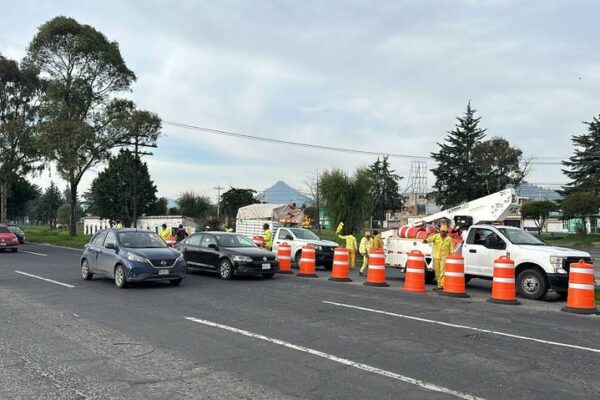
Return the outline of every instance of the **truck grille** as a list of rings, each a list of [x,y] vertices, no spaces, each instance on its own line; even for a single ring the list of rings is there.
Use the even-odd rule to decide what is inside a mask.
[[[591,258],[587,257],[583,258],[584,257],[569,257],[564,260],[563,261],[563,268],[567,271],[571,270],[570,269],[570,265],[573,263],[577,263],[581,260],[582,260],[586,263],[591,264],[593,264],[593,260]]]

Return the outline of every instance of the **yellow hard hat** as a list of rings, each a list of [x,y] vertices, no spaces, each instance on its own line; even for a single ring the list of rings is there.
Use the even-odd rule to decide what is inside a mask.
[[[440,231],[443,232],[447,232],[448,230],[448,226],[444,224],[442,226],[441,224]]]

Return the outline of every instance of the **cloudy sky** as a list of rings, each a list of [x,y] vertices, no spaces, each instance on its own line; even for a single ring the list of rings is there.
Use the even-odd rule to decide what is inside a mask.
[[[502,136],[523,150],[526,156],[559,159],[572,153],[570,136],[586,130],[581,123],[600,113],[600,46],[597,19],[600,8],[598,1],[508,1],[496,0],[398,1],[191,1],[14,1],[0,0],[0,54],[19,59],[40,24],[60,14],[94,26],[120,45],[124,60],[139,77],[130,96],[142,108],[157,112],[163,120],[278,139],[388,153],[427,156],[444,137],[471,99],[489,136]],[[350,170],[374,161],[374,157],[329,152],[234,139],[165,125],[156,155],[147,160],[160,195],[174,197],[187,188],[215,197],[214,186],[250,187],[261,191],[279,179],[301,189],[316,171],[334,167]],[[527,180],[551,185],[566,181],[557,164],[535,164]],[[392,159],[393,167],[406,177],[411,166],[410,159]],[[84,191],[94,176],[94,171],[87,174],[81,186]],[[37,181],[48,183],[48,172]]]

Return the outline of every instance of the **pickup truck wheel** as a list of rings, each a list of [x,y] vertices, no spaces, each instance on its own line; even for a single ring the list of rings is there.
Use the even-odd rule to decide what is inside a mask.
[[[433,271],[426,270],[425,273],[425,283],[428,284],[433,284],[435,280],[435,272]]]
[[[516,285],[517,293],[522,297],[528,299],[538,300],[545,296],[548,290],[546,278],[542,273],[535,269],[526,269],[518,274],[516,278]]]
[[[470,275],[465,274],[465,284],[469,283],[469,282],[472,278],[472,276]]]
[[[303,252],[299,251],[295,254],[295,255],[294,259],[296,267],[298,268],[300,267],[301,253]]]

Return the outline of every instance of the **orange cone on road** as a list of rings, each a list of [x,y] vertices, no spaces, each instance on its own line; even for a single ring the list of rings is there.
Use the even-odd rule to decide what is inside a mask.
[[[288,243],[284,242],[279,245],[278,250],[277,258],[279,263],[279,269],[278,273],[285,274],[292,274],[291,263],[291,247]]]
[[[259,247],[264,248],[264,238],[261,236],[253,236],[252,241]]]
[[[369,286],[375,286],[386,287],[390,285],[386,283],[385,256],[383,249],[377,248],[372,248],[369,254],[369,262],[367,276],[367,281],[362,284]]]
[[[412,292],[425,292],[425,262],[423,253],[418,250],[413,250],[408,254],[408,258],[405,273],[405,277],[404,290]]]
[[[599,312],[595,303],[595,290],[594,265],[585,263],[582,259],[577,263],[571,263],[569,270],[569,279],[567,301],[566,306],[562,308],[562,311],[580,314],[598,314]]]
[[[492,292],[492,296],[486,301],[493,303],[502,304],[517,305],[521,303],[516,298],[515,274],[514,265],[514,261],[507,256],[502,256],[494,261]]]
[[[351,282],[352,280],[349,276],[349,253],[348,249],[340,247],[335,249],[334,253],[334,257],[331,277],[328,279],[332,281],[345,282]]]
[[[317,277],[316,270],[315,260],[316,252],[316,248],[310,244],[306,244],[302,249],[301,257],[300,261],[299,272],[295,275],[302,277]]]
[[[465,287],[464,264],[464,258],[459,254],[454,253],[448,255],[446,259],[445,266],[444,289],[445,290],[437,292],[441,295],[453,297],[457,297],[466,298],[470,297],[466,292]]]

